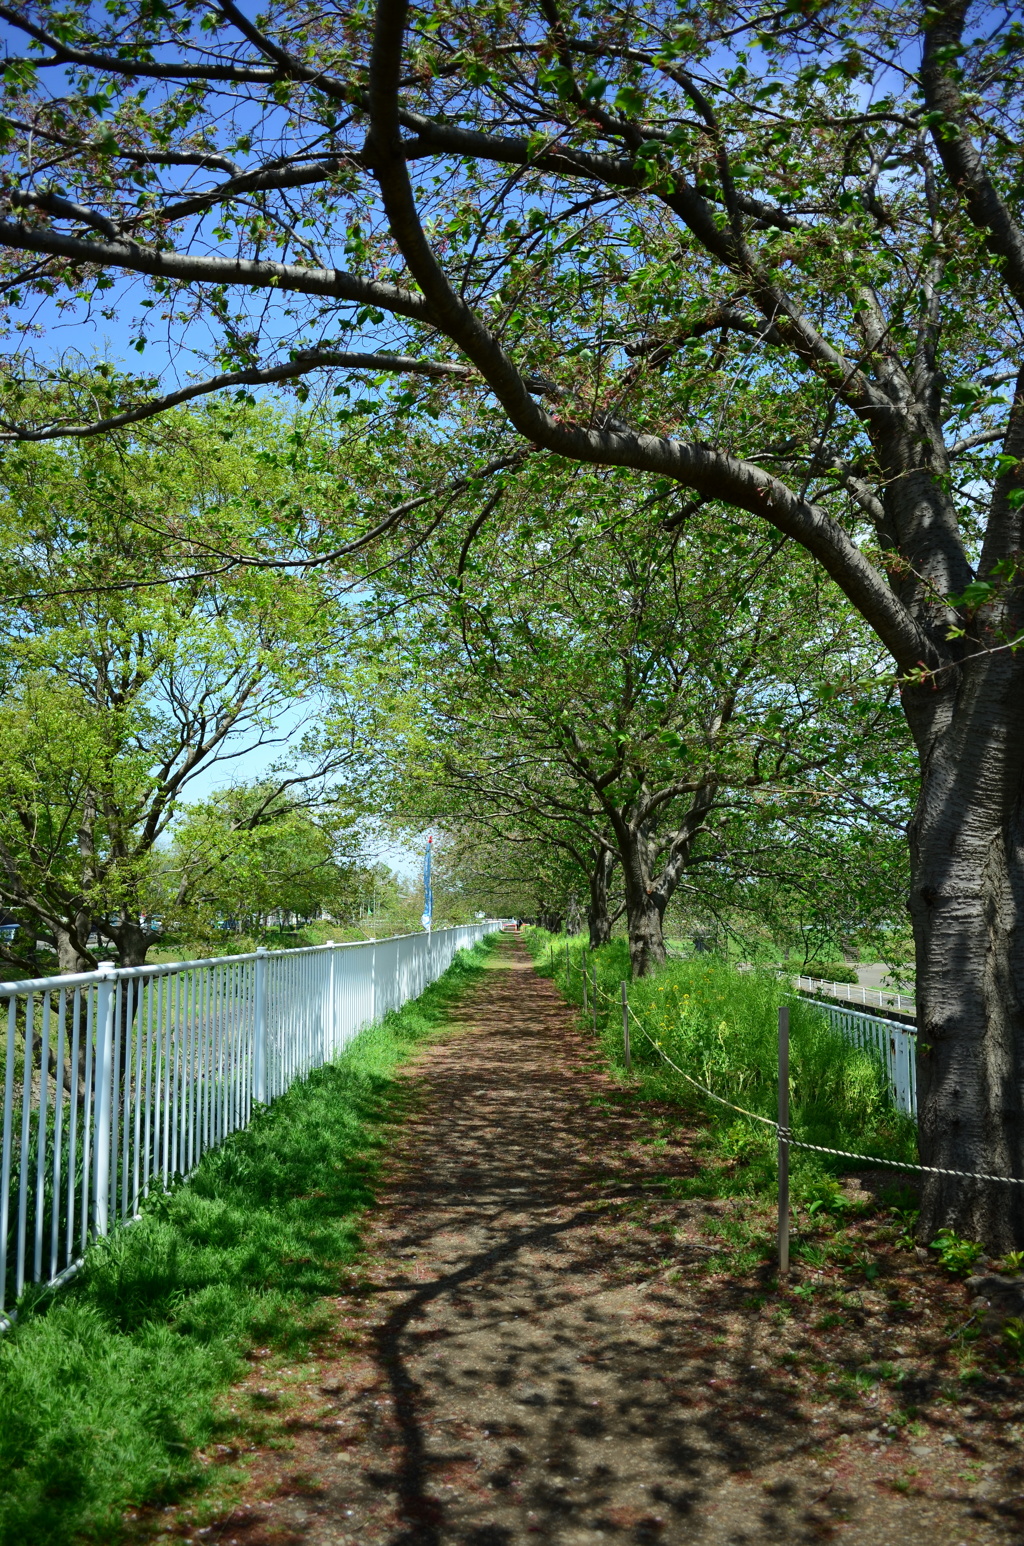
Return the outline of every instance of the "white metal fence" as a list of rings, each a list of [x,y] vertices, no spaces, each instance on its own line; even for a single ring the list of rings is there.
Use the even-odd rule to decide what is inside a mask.
[[[825,1012],[832,1026],[857,1045],[876,1052],[884,1064],[894,1100],[899,1110],[916,1118],[917,1109],[915,1047],[916,1029],[911,1025],[843,1007],[825,1000],[812,998],[804,1000]]]
[[[913,1015],[915,1011],[915,1000],[913,995],[902,994],[894,990],[867,987],[859,984],[839,983],[798,975],[794,980],[798,990],[818,998],[824,995],[850,1002]]]
[[[0,984],[0,1005],[7,998],[6,1035],[0,1006],[3,1065],[2,1146],[0,1150],[0,1313],[21,1295],[26,1283],[56,1283],[76,1266],[90,1238],[107,1234],[114,1221],[136,1216],[142,1198],[192,1171],[204,1152],[250,1121],[254,1105],[271,1102],[298,1079],[338,1054],[360,1030],[417,996],[447,969],[458,950],[474,944],[501,924],[488,922],[362,944],[322,946],[134,968],[101,967],[97,972]]]

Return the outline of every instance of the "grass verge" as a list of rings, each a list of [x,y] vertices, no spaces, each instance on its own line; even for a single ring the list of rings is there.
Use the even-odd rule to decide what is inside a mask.
[[[741,973],[725,962],[669,960],[656,975],[629,984],[630,1007],[677,1065],[729,1100],[767,1117],[775,1117],[777,1096],[777,1009],[783,1002],[791,1006],[791,1124],[797,1138],[911,1163],[916,1157],[915,1125],[890,1102],[884,1070],[871,1054],[852,1045],[775,974],[755,971]],[[698,1175],[673,1186],[684,1186],[689,1195],[747,1197],[763,1207],[776,1196],[776,1143],[773,1129],[727,1110],[702,1095],[667,1066],[645,1037],[633,1031],[631,1093],[636,1099],[704,1117],[696,1142],[704,1162]],[[526,937],[538,972],[552,976],[569,1001],[581,1006],[584,951],[591,983],[596,969],[598,988],[597,1034],[610,1067],[624,1078],[620,984],[630,976],[627,943],[619,939],[591,953],[581,937],[554,936],[533,928]],[[864,1165],[795,1149],[791,1151],[793,1202],[817,1213],[844,1212],[843,1192],[838,1180],[844,1173],[863,1171]],[[893,1206],[912,1207],[903,1176],[891,1173]],[[766,1250],[770,1250],[769,1233],[762,1229]]]
[[[449,1010],[481,972],[491,944],[489,940],[458,956],[445,975],[418,999],[361,1034],[340,1059],[310,1076],[204,1159],[188,1183],[147,1204],[141,1220],[90,1249],[81,1273],[59,1292],[25,1296],[14,1328],[0,1338],[0,1546],[66,1546],[71,1540],[116,1542],[126,1508],[168,1503],[203,1485],[206,1474],[195,1451],[230,1432],[235,1422],[217,1399],[240,1373],[246,1351],[261,1344],[292,1359],[310,1351],[327,1328],[323,1297],[337,1291],[341,1272],[359,1255],[361,1214],[371,1202],[387,1124],[400,1116],[404,1100],[395,1070],[416,1046],[446,1028]]]

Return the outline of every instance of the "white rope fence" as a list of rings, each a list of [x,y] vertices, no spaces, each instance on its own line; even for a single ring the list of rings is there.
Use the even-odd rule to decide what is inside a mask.
[[[721,1095],[680,1067],[666,1052],[659,1039],[654,1037],[629,1003],[627,983],[623,981],[620,986],[626,1071],[631,1072],[630,1025],[635,1026],[665,1063],[688,1083],[718,1104],[746,1118],[773,1129],[777,1137],[779,1180],[779,1225],[778,1234],[780,1275],[788,1271],[789,1247],[788,1151],[792,1147],[910,1174],[934,1175],[1014,1186],[1024,1185],[1024,1178],[964,1171],[945,1167],[929,1166],[829,1147],[793,1137],[789,1121],[789,1008],[783,1005],[779,1010],[779,1118],[773,1119],[743,1107]],[[582,964],[584,1003],[586,1009],[588,985],[596,1029],[596,1002],[599,997],[613,1009],[616,1001],[599,986],[595,962],[593,982],[589,982],[585,959]]]

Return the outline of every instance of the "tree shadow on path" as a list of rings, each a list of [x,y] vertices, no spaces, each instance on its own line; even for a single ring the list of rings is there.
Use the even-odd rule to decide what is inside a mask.
[[[373,1265],[338,1305],[339,1327],[352,1344],[303,1384],[303,1408],[290,1424],[294,1449],[257,1456],[251,1474],[250,1503],[206,1532],[206,1538],[254,1546],[512,1546],[516,1543],[679,1542],[740,1543],[847,1541],[864,1546],[1019,1540],[1020,1519],[1005,1499],[897,1485],[892,1456],[870,1439],[878,1415],[809,1403],[798,1373],[778,1356],[793,1338],[763,1285],[708,1275],[699,1225],[728,1204],[672,1201],[663,1180],[697,1169],[682,1122],[667,1143],[653,1141],[652,1116],[604,1072],[594,1046],[550,983],[535,974],[520,940],[504,939],[489,972],[459,1010],[457,1033],[426,1051],[409,1072],[416,1098],[395,1142],[367,1239]],[[900,1449],[900,1466],[918,1472],[931,1461]],[[883,1348],[888,1334],[881,1325],[870,1332]]]

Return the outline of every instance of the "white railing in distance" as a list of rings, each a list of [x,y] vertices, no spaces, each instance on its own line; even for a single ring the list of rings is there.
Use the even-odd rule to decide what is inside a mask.
[[[447,969],[458,950],[472,946],[501,925],[492,921],[354,945],[328,945],[118,970],[108,963],[91,973],[0,984],[3,1101],[0,1134],[0,1314],[17,1300],[28,1283],[55,1284],[76,1268],[90,1239],[107,1234],[116,1221],[137,1216],[142,1199],[192,1171],[204,1152],[249,1123],[255,1105],[272,1102],[299,1079],[343,1050],[359,1031],[418,995]]]
[[[905,995],[893,990],[867,987],[859,984],[840,983],[803,976],[796,976],[794,982],[799,991],[819,997],[825,995],[850,1002],[913,1015],[916,1011],[915,1000],[912,995]]]
[[[828,1001],[815,998],[805,1000],[824,1012],[833,1027],[854,1043],[878,1054],[884,1065],[895,1104],[900,1111],[916,1118],[917,1111],[915,1045],[916,1031],[914,1027],[901,1022],[885,1019],[876,1014],[859,1013]]]

